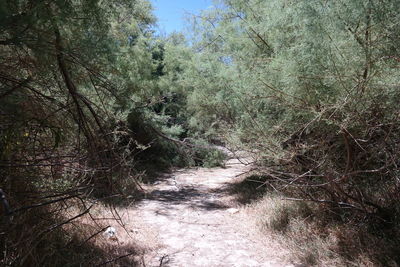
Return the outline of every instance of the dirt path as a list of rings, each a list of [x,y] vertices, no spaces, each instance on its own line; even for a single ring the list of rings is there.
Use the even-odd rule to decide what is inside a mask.
[[[208,169],[204,168],[180,170],[168,175],[149,188],[149,193],[146,199],[136,205],[135,217],[141,221],[146,228],[138,231],[146,230],[147,236],[152,235],[158,244],[145,257],[147,266],[286,266],[276,259],[276,254],[273,247],[261,242],[247,231],[245,231],[246,219],[241,208],[226,191],[227,186],[234,181],[236,176],[246,171],[248,167],[237,160],[229,160],[225,168]]]

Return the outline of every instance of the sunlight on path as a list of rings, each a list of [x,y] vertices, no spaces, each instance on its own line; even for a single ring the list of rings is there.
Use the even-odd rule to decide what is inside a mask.
[[[137,207],[137,214],[144,224],[156,232],[159,246],[146,257],[146,266],[286,266],[273,259],[274,253],[250,238],[240,227],[240,208],[231,198],[229,201],[229,194],[226,190],[227,185],[232,182],[236,176],[247,171],[249,167],[242,164],[237,160],[230,160],[227,164],[227,168],[220,168],[208,169],[204,168],[180,170],[166,177],[152,186],[152,190],[146,199],[139,203]]]

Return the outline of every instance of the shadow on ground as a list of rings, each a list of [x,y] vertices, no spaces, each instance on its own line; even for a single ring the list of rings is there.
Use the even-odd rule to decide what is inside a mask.
[[[161,202],[165,206],[170,207],[174,205],[183,205],[188,207],[192,209],[211,210],[227,209],[230,207],[223,204],[216,199],[220,196],[220,193],[210,191],[200,186],[183,186],[178,188],[158,189],[153,191],[147,195],[146,199],[154,201]]]
[[[254,175],[252,175],[240,181],[233,183],[227,183],[222,187],[213,191],[216,193],[233,195],[240,204],[248,204],[253,202],[263,197],[267,190],[267,186],[265,184],[265,177]]]

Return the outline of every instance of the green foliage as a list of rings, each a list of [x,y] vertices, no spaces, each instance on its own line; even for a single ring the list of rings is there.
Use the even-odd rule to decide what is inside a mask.
[[[195,139],[191,148],[190,146],[188,151],[187,149],[187,156],[189,161],[189,165],[194,166],[200,166],[209,168],[216,167],[225,167],[225,162],[227,155],[217,147],[208,145],[210,144],[207,141],[202,139]]]
[[[122,194],[135,189],[139,172],[146,166],[167,167],[177,165],[223,166],[224,154],[209,144],[224,144],[238,149],[255,151],[259,159],[257,166],[271,184],[291,195],[322,203],[339,215],[341,221],[354,223],[365,221],[375,229],[381,224],[388,228],[398,224],[399,172],[399,82],[400,2],[395,0],[369,1],[293,1],[226,0],[216,1],[214,7],[193,18],[191,38],[178,33],[162,38],[156,37],[152,27],[155,19],[151,13],[151,5],[147,0],[75,1],[16,0],[0,1],[0,186],[18,208],[50,196],[68,196],[77,191],[88,197],[115,193]],[[270,226],[284,230],[295,219],[290,216],[303,210],[291,210],[286,206],[279,211],[281,217]],[[10,252],[14,257],[4,260],[15,265],[29,264],[34,259],[24,257],[22,248]],[[0,243],[4,249],[16,240],[1,237]],[[17,192],[33,192],[31,197]],[[35,240],[33,236],[26,235],[26,239]]]
[[[224,167],[224,160],[226,159],[226,155],[221,151],[217,149],[213,149],[209,151],[208,151],[203,161],[204,161],[203,166],[206,167],[210,168],[213,167]]]
[[[0,237],[0,245],[3,252],[0,258],[0,263],[11,266],[42,266],[44,255],[51,255],[46,265],[65,265],[68,261],[56,259],[58,245],[64,248],[68,246],[62,226],[72,220],[74,211],[89,212],[90,208],[84,203],[86,199],[114,194],[135,193],[138,175],[133,156],[136,148],[134,139],[124,125],[131,108],[146,105],[148,97],[154,95],[156,87],[153,74],[156,64],[152,60],[152,53],[155,49],[152,27],[154,20],[150,3],[144,0],[86,1],[33,1],[20,0],[16,1],[1,1],[0,8],[0,186],[4,191],[13,211],[20,210],[13,215],[12,225],[1,224],[1,232],[8,233]],[[82,260],[89,256],[90,251],[82,251]],[[69,206],[72,210],[71,215],[62,205]],[[55,241],[55,246],[43,246],[42,243],[51,244]],[[85,263],[75,262],[68,264],[79,265]]]
[[[174,75],[173,83],[186,94],[186,112],[188,132],[211,141],[220,140],[230,146],[244,150],[248,149],[257,154],[259,171],[265,175],[267,182],[290,196],[316,202],[340,216],[339,221],[355,225],[361,222],[368,224],[374,229],[381,227],[397,236],[391,229],[397,224],[398,201],[400,197],[398,181],[400,159],[398,136],[400,130],[398,105],[399,91],[400,28],[398,27],[400,3],[394,0],[380,1],[290,1],[226,0],[216,2],[213,8],[192,19],[191,55],[181,59],[179,75]],[[284,225],[290,218],[285,215],[284,209],[277,225]],[[167,47],[165,54],[174,53],[174,47]],[[165,65],[168,69],[170,59],[166,57]],[[387,235],[379,230],[379,235]]]

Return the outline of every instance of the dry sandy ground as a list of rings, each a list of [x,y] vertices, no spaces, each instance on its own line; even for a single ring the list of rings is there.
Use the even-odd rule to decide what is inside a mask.
[[[247,171],[249,167],[242,164],[237,160],[232,159],[227,162],[226,168],[216,168],[210,169],[204,168],[179,170],[167,175],[153,185],[147,187],[148,193],[146,198],[131,208],[131,225],[135,227],[132,233],[136,239],[147,251],[142,259],[144,266],[289,266],[280,259],[280,248],[271,240],[259,237],[249,226],[248,218],[244,207],[240,206],[226,190],[229,184],[237,180],[237,176]]]

